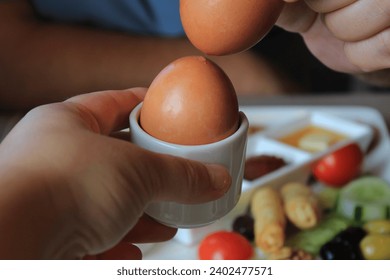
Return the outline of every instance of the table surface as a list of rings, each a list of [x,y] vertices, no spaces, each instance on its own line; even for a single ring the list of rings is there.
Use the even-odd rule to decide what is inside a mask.
[[[302,105],[319,106],[364,106],[371,107],[378,110],[383,116],[389,128],[390,128],[390,92],[382,92],[380,93],[322,93],[317,95],[309,94],[290,95],[266,97],[262,96],[239,96],[239,102],[241,105],[284,106],[298,106]],[[11,114],[1,113],[0,111],[0,141],[18,121],[22,115],[15,113]]]

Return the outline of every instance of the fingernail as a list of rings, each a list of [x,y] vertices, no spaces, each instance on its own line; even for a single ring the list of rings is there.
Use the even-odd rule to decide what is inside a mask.
[[[213,164],[207,164],[208,171],[211,179],[212,181],[213,188],[219,191],[226,190],[226,191],[230,188],[232,181],[231,177],[227,169],[219,165]]]

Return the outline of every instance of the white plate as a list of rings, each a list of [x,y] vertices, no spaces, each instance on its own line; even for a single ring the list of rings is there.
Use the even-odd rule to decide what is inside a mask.
[[[329,114],[349,120],[375,126],[379,130],[380,136],[380,141],[375,149],[366,157],[365,164],[365,170],[372,172],[390,182],[390,163],[388,155],[390,154],[390,143],[389,134],[384,120],[380,113],[376,110],[368,107],[346,106],[312,106],[308,107],[296,106],[268,106],[264,107],[260,106],[248,106],[239,108],[247,115],[251,125],[260,125],[267,128],[275,126],[284,125],[295,118],[298,119],[303,117],[308,114],[318,112]],[[141,244],[139,245],[143,253],[143,258],[155,260],[162,259],[183,259],[188,260],[193,259],[197,259],[197,253],[198,243],[187,245],[174,239],[167,242],[151,244]],[[235,208],[225,217],[211,225],[186,232],[180,232],[188,235],[194,240],[199,240],[209,233],[222,229],[231,230],[232,220],[245,211],[250,199],[250,191],[251,185],[245,182],[243,186],[243,192],[239,202]]]

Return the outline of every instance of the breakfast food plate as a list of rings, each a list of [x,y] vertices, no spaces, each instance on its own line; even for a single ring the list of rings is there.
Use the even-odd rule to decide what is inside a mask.
[[[324,156],[352,142],[356,143],[365,151],[364,166],[363,170],[390,182],[390,164],[388,157],[390,150],[389,134],[384,120],[380,113],[373,108],[357,106],[243,106],[239,109],[244,112],[249,119],[250,127],[247,149],[247,159],[264,155],[272,155],[279,159],[283,158],[285,162],[269,172],[260,176],[244,180],[241,197],[235,208],[226,216],[214,223],[205,227],[190,229],[180,229],[174,239],[167,242],[152,244],[140,244],[144,259],[198,259],[198,252],[199,242],[208,234],[221,230],[232,230],[232,224],[236,217],[246,212],[251,199],[253,190],[264,185],[278,185],[291,182],[307,182],[311,174],[310,167],[312,163]],[[266,165],[274,166],[272,158],[270,164],[267,158]],[[300,134],[298,138],[293,139],[294,133]]]

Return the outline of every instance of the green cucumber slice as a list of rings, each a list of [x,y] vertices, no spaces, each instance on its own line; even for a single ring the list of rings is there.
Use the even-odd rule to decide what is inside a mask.
[[[340,231],[345,229],[349,226],[351,225],[351,221],[346,219],[342,217],[338,217],[337,215],[329,215],[321,224],[320,222],[320,227],[333,229],[331,230],[336,231]]]
[[[298,248],[303,250],[314,255],[317,255],[322,245],[331,240],[337,234],[348,227],[351,223],[351,222],[341,217],[333,215],[325,218],[315,227],[310,229],[301,231],[290,237],[286,240],[286,245],[290,246],[294,248]]]
[[[338,214],[358,222],[364,222],[379,219],[389,219],[390,199],[390,186],[387,182],[380,178],[372,176],[366,176],[353,181],[344,187],[340,192],[336,210]]]

